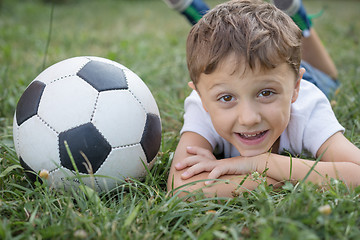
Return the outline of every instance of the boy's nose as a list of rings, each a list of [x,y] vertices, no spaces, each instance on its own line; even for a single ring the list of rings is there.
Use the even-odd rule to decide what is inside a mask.
[[[249,103],[244,102],[240,104],[239,103],[238,121],[241,125],[248,126],[252,126],[261,122],[261,117],[256,107]]]

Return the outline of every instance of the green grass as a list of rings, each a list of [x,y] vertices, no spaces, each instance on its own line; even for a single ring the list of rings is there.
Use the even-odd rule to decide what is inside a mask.
[[[360,189],[350,190],[343,184],[335,181],[326,189],[307,183],[294,186],[288,183],[283,189],[275,190],[262,183],[257,190],[232,199],[205,199],[196,194],[194,202],[185,202],[176,196],[166,195],[166,181],[172,154],[175,149],[182,123],[183,101],[190,91],[187,87],[188,78],[185,60],[185,39],[190,26],[183,17],[172,11],[160,0],[139,0],[69,1],[65,4],[55,5],[53,17],[51,41],[46,55],[46,48],[49,32],[51,5],[36,1],[24,1],[4,0],[0,12],[0,185],[0,239],[203,239],[357,239],[360,235],[359,199]],[[40,184],[31,185],[19,165],[12,142],[12,120],[17,101],[25,88],[43,69],[63,59],[81,55],[92,55],[104,57],[120,62],[134,71],[146,82],[156,99],[160,109],[163,127],[163,137],[159,157],[149,176],[143,182],[129,182],[109,193],[97,195],[85,190],[67,194],[55,192]],[[314,24],[338,67],[342,84],[340,91],[334,98],[334,110],[341,123],[347,128],[346,136],[360,148],[360,48],[359,44],[360,22],[358,16],[360,5],[358,1],[305,1],[309,13],[316,13],[325,7],[324,16],[314,20]],[[321,206],[330,206],[331,214],[321,211]],[[206,1],[212,6],[222,1]]]

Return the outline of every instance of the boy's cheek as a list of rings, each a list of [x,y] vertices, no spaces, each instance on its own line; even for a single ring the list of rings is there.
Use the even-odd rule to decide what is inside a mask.
[[[208,111],[204,103],[202,103],[202,105],[205,111],[208,112]]]

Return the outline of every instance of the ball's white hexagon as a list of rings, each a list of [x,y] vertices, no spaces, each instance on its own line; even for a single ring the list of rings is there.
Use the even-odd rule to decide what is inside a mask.
[[[85,65],[91,60],[85,57],[75,57],[73,58],[67,59],[59,62],[53,65],[46,69],[37,76],[35,80],[37,80],[45,83],[46,84],[56,81],[65,77],[76,75],[77,72]]]
[[[106,190],[113,189],[116,185],[116,183],[119,183],[126,178],[140,178],[146,175],[146,170],[143,164],[147,165],[146,161],[146,157],[139,143],[134,145],[123,148],[117,148],[112,150],[107,159],[96,173],[96,175],[101,175],[110,176],[113,178],[102,177],[97,177],[97,182],[102,190]]]
[[[97,191],[100,192],[101,190],[97,184],[94,176],[89,174],[77,174],[73,172],[68,169],[62,167],[54,171],[50,172],[48,179],[47,179],[50,186],[51,187],[59,189],[63,189],[66,191],[70,190],[72,188],[76,190],[81,184],[88,186]]]
[[[135,144],[140,142],[146,121],[146,114],[139,102],[134,97],[128,90],[116,90],[114,91],[105,91],[100,93],[97,103],[96,108],[92,122],[96,128],[100,131],[112,147],[116,147]]]
[[[146,85],[135,73],[128,69],[125,69],[124,71],[128,79],[131,79],[131,81],[128,81],[129,90],[135,95],[144,107],[147,113],[152,113],[158,115],[159,115],[159,110],[157,106],[156,102],[149,89]]]
[[[33,117],[24,122],[17,130],[18,140],[18,153],[27,164],[31,168],[36,172],[37,172],[43,169],[50,171],[57,168],[60,164],[59,154],[57,150],[58,146],[57,134],[52,130],[37,116],[33,116]]]
[[[46,86],[39,105],[38,114],[47,123],[58,132],[61,132],[85,123],[89,122],[93,113],[98,93],[94,88],[77,76],[72,76],[60,80]]]

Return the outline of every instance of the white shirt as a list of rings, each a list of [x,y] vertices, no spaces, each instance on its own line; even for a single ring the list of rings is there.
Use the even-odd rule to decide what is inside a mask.
[[[300,89],[298,98],[291,106],[291,111],[290,120],[288,125],[280,137],[280,141],[279,154],[287,150],[293,155],[298,155],[303,154],[315,157],[317,152],[323,143],[330,137],[337,132],[346,130],[339,124],[327,98],[316,86],[309,82],[302,80],[300,85]],[[181,130],[181,133],[188,131],[194,132],[205,138],[212,146],[216,153],[223,153],[225,158],[240,156],[240,154],[235,147],[220,136],[214,128],[209,115],[203,108],[199,95],[194,91],[185,99],[185,105],[184,124]]]

